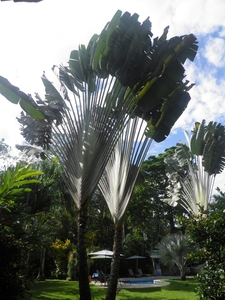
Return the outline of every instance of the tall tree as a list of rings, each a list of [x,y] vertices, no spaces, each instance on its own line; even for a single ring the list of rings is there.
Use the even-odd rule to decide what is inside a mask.
[[[165,139],[169,133],[173,125],[182,113],[190,100],[189,89],[193,86],[187,81],[183,82],[185,69],[183,65],[187,58],[193,60],[196,54],[197,47],[196,37],[192,34],[166,40],[168,27],[160,38],[151,39],[151,24],[148,18],[141,24],[138,20],[139,15],[126,12],[117,11],[113,18],[105,27],[100,35],[95,34],[91,39],[87,47],[81,45],[78,49],[71,52],[68,66],[52,67],[57,74],[61,87],[61,91],[57,90],[44,74],[42,78],[46,90],[45,101],[36,93],[36,102],[31,96],[27,95],[11,84],[4,78],[0,76],[0,91],[9,101],[20,104],[25,111],[19,120],[22,126],[22,133],[26,140],[31,143],[49,150],[58,157],[60,163],[64,169],[63,178],[78,208],[78,251],[80,299],[91,300],[89,285],[85,237],[87,210],[93,192],[100,178],[113,149],[125,125],[130,117],[136,115],[147,121],[148,128],[145,132],[147,136],[159,142]]]
[[[133,189],[141,164],[145,158],[152,141],[145,136],[142,126],[143,126],[143,122],[139,122],[138,117],[129,121],[120,138],[107,164],[104,172],[100,180],[98,185],[103,194],[109,208],[115,226],[113,252],[113,256],[111,266],[110,280],[109,283],[106,298],[108,300],[115,300],[116,295],[120,258],[120,254],[122,249],[122,238],[123,226],[126,209],[130,199]]]
[[[210,122],[207,126],[205,120],[200,123],[196,122],[192,132],[191,139],[186,131],[185,133],[187,141],[187,145],[180,143],[177,146],[176,152],[174,157],[167,160],[169,168],[168,176],[170,177],[173,182],[169,195],[172,196],[164,200],[172,205],[176,205],[177,201],[180,201],[181,205],[185,208],[187,212],[195,215],[199,215],[199,209],[203,209],[205,212],[208,208],[208,205],[211,199],[216,175],[221,173],[225,166],[225,130],[224,126],[216,122]],[[188,173],[181,171],[186,164]]]

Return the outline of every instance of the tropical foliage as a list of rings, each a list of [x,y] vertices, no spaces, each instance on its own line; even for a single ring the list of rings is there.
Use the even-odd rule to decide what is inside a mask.
[[[177,225],[178,216],[182,216],[185,211],[180,205],[173,207],[162,201],[163,199],[167,197],[167,188],[170,182],[166,174],[166,167],[165,158],[173,155],[175,149],[174,147],[166,149],[165,152],[156,156],[149,156],[143,163],[140,170],[128,208],[128,213],[126,219],[126,237],[124,247],[128,255],[132,255],[130,248],[135,252],[132,253],[140,253],[141,255],[145,255],[146,251],[150,249],[155,249],[155,247],[163,236],[174,233],[176,233],[181,230]]]
[[[223,211],[216,211],[207,216],[201,215],[194,219],[189,219],[187,229],[190,235],[193,244],[197,246],[201,250],[190,257],[194,260],[200,263],[203,263],[203,267],[199,273],[198,272],[197,279],[199,284],[197,290],[200,299],[223,299],[225,294],[224,284],[223,284],[225,273],[225,266],[224,262],[225,258],[225,219]]]
[[[28,250],[27,245],[15,236],[13,219],[10,212],[15,209],[19,202],[25,195],[23,194],[31,191],[29,184],[39,183],[38,179],[32,178],[38,175],[42,174],[42,172],[37,170],[32,169],[30,165],[26,167],[21,167],[19,164],[14,168],[9,169],[0,173],[0,240],[1,244],[0,251],[0,275],[1,285],[0,292],[2,297],[6,299],[22,299],[29,288],[29,282],[26,273],[25,261]]]
[[[186,272],[187,268],[188,254],[192,253],[194,251],[194,247],[190,244],[189,238],[187,235],[179,234],[173,234],[162,238],[160,242],[157,246],[157,249],[159,249],[160,257],[160,259],[164,265],[171,267],[175,265],[177,266],[180,272],[180,276],[182,280],[186,280]]]
[[[64,180],[78,209],[78,253],[80,288],[80,299],[91,299],[89,284],[87,278],[87,263],[85,238],[87,210],[91,197],[117,141],[125,125],[130,117],[137,116],[147,121],[146,135],[159,142],[167,137],[173,125],[186,107],[190,99],[189,90],[192,86],[188,81],[183,81],[185,69],[183,65],[187,58],[193,61],[198,47],[195,36],[191,34],[166,40],[168,29],[167,27],[162,36],[152,41],[151,24],[148,18],[141,24],[138,20],[139,15],[126,12],[117,11],[111,20],[99,35],[95,34],[91,39],[87,47],[81,45],[78,49],[71,52],[68,66],[52,67],[59,80],[61,91],[57,90],[43,73],[42,80],[46,91],[45,100],[36,94],[34,99],[9,83],[7,79],[0,77],[0,92],[9,100],[14,103],[19,103],[24,110],[19,120],[22,126],[22,133],[26,140],[32,144],[39,146],[57,156],[62,167]]]
[[[196,123],[193,129],[191,138],[189,138],[187,131],[186,133],[187,145],[181,143],[177,145],[175,156],[166,160],[168,167],[168,175],[172,183],[168,192],[169,197],[165,201],[172,205],[176,205],[178,200],[187,212],[196,215],[198,215],[200,209],[207,210],[211,199],[216,175],[221,173],[223,171],[225,164],[225,131],[224,126],[215,122],[210,122],[207,126],[205,120],[200,123]]]
[[[28,185],[33,183],[37,183],[40,181],[37,179],[32,177],[42,174],[42,172],[37,170],[35,170],[29,165],[25,167],[21,167],[18,163],[15,168],[8,169],[0,174],[0,205],[1,209],[8,211],[9,211],[16,205],[16,201],[19,201],[19,198],[24,195],[22,194],[25,192],[30,192],[32,188],[28,187]]]

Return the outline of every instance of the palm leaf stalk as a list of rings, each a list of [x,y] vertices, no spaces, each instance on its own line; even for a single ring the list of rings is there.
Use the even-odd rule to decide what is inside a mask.
[[[107,164],[104,172],[100,180],[98,185],[106,201],[112,217],[115,227],[114,237],[113,254],[110,277],[106,298],[108,300],[114,300],[116,296],[117,285],[120,261],[120,255],[122,248],[122,233],[125,214],[136,180],[140,167],[146,156],[152,141],[153,140],[147,138],[144,133],[143,122],[136,118],[130,120],[124,130]]]
[[[159,142],[165,139],[169,133],[173,125],[185,109],[190,99],[188,91],[193,86],[187,81],[183,81],[185,71],[183,65],[187,58],[193,61],[198,48],[195,36],[191,34],[166,40],[168,29],[167,27],[162,36],[152,40],[151,23],[148,18],[141,24],[138,20],[139,15],[126,12],[117,11],[110,22],[106,26],[99,35],[95,34],[90,40],[88,46],[81,45],[78,50],[71,51],[68,66],[53,67],[53,71],[57,74],[61,88],[57,90],[44,74],[42,79],[46,92],[44,101],[37,93],[34,100],[31,95],[27,95],[14,86],[4,77],[0,77],[0,93],[13,103],[20,103],[24,111],[19,119],[23,136],[29,143],[50,151],[57,156],[64,170],[64,179],[79,210],[78,227],[78,248],[80,299],[91,300],[87,274],[85,239],[85,227],[87,208],[96,185],[99,180],[116,143],[129,118],[137,116],[148,122],[148,128],[145,133],[149,137]]]
[[[176,171],[168,173],[168,177],[175,179],[174,182],[175,186],[180,181],[180,188],[173,190],[174,185],[171,186],[173,194],[177,195],[172,198],[165,199],[169,204],[176,205],[180,197],[180,204],[184,207],[187,212],[197,216],[202,208],[206,212],[208,208],[208,205],[211,199],[216,175],[220,174],[223,170],[225,165],[225,130],[224,126],[215,122],[209,122],[208,126],[204,120],[200,123],[196,122],[190,138],[187,132],[185,132],[187,143],[187,145],[180,143],[177,146],[176,153],[173,160],[167,160],[167,162],[171,167],[171,164],[176,165],[178,161],[179,166]],[[188,175],[178,175],[179,169],[183,167],[186,164],[188,168]]]

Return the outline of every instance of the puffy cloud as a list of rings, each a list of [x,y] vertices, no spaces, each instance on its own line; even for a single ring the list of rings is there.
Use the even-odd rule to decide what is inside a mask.
[[[225,42],[224,38],[216,37],[217,38],[210,37],[207,42],[205,46],[205,57],[209,62],[210,63],[219,68],[225,67]]]

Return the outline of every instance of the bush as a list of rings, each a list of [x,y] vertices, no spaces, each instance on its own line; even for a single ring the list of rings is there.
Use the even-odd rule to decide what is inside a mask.
[[[214,300],[212,299],[220,300],[224,300],[225,298],[225,291],[224,284],[225,276],[224,265],[207,265],[209,266],[205,266],[197,276],[198,281],[200,285],[196,288],[196,291],[199,296],[199,300]]]
[[[0,291],[1,299],[16,300],[23,299],[25,295],[29,289],[30,283],[27,278],[26,273],[27,275],[26,269],[25,260],[27,252],[27,249],[23,243],[17,240],[13,234],[9,234],[1,229],[0,232],[0,284]]]
[[[196,260],[196,262],[205,262],[205,267],[201,270],[197,276],[197,278],[199,285],[196,290],[199,296],[199,300],[219,300],[225,299],[225,288],[224,284],[225,276],[225,215],[223,211],[217,211],[207,215],[200,215],[196,218],[190,219],[188,229],[192,242],[199,247],[200,251],[191,256],[191,258]]]

